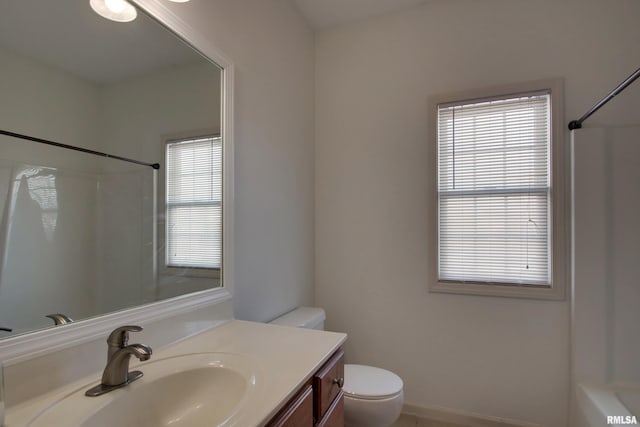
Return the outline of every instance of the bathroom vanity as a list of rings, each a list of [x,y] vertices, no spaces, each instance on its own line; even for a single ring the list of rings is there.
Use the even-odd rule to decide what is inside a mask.
[[[300,427],[304,426],[331,427],[340,427],[344,425],[344,399],[342,389],[344,382],[344,351],[340,348],[331,357],[305,384],[299,391],[269,423],[269,427],[293,426]]]
[[[341,385],[343,358],[341,347],[346,339],[346,334],[294,328],[234,320],[229,321],[156,350],[149,362],[132,362],[131,368],[144,372],[144,377],[126,386],[97,397],[86,397],[84,392],[99,383],[101,375],[100,371],[8,407],[5,427],[71,426],[102,426],[117,425],[156,426],[179,420],[185,426],[233,425],[240,426],[343,426]],[[139,341],[133,334],[130,340]]]

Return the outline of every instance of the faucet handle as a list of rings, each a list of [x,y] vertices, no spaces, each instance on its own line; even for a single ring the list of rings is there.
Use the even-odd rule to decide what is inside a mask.
[[[128,344],[128,340],[129,336],[128,332],[138,332],[144,329],[140,326],[132,325],[125,325],[117,328],[112,331],[107,340],[109,347],[114,347],[123,348]]]

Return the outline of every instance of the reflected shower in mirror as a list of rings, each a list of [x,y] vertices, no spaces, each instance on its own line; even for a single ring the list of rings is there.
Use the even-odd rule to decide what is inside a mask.
[[[61,0],[53,2],[25,0],[3,4],[0,19],[0,129],[160,165],[158,172],[152,168],[0,135],[0,338],[66,323],[49,316],[77,321],[91,317],[181,295],[221,286],[222,198],[221,85],[223,70],[140,10],[132,22],[113,22],[95,13],[87,0]]]

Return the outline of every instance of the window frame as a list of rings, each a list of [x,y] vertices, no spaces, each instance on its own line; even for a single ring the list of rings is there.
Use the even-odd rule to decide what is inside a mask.
[[[166,232],[168,211],[167,202],[167,145],[178,141],[203,138],[223,138],[219,128],[214,129],[212,128],[198,131],[179,133],[163,136],[161,145],[165,168],[161,168],[161,173],[159,177],[160,189],[158,196],[159,205],[158,242],[160,249],[158,252],[158,263],[160,275],[167,276],[180,276],[194,278],[201,278],[220,279],[222,275],[221,270],[224,263],[224,252],[221,247],[222,256],[221,261],[221,267],[215,268],[193,267],[182,266],[182,267],[167,265],[167,252],[168,246],[167,241],[168,237]],[[221,241],[222,246],[224,247],[224,207],[221,212],[222,216],[221,221],[223,225],[223,233]],[[222,204],[224,206],[224,198],[225,177],[223,169],[222,184],[222,189],[223,193]],[[224,141],[222,141],[222,161],[224,170],[224,149],[225,151]]]
[[[429,164],[431,168],[429,175],[429,226],[430,242],[428,263],[430,274],[428,287],[430,292],[553,300],[564,300],[568,281],[566,263],[569,258],[566,245],[568,228],[566,224],[567,201],[565,196],[568,178],[566,173],[565,162],[567,148],[564,143],[563,112],[563,79],[547,79],[516,84],[490,87],[453,93],[434,95],[429,97],[428,123],[429,127]],[[550,129],[551,145],[550,149],[551,219],[550,267],[551,286],[546,286],[512,283],[483,283],[468,281],[439,280],[439,250],[438,143],[438,105],[456,103],[472,102],[494,98],[524,95],[548,90],[550,94]]]

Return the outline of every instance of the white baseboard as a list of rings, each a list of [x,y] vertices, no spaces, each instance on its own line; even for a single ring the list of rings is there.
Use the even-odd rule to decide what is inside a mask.
[[[427,407],[409,403],[403,404],[403,414],[412,415],[422,419],[437,421],[468,427],[544,427],[538,424],[498,417],[482,415],[473,413],[437,407]]]

